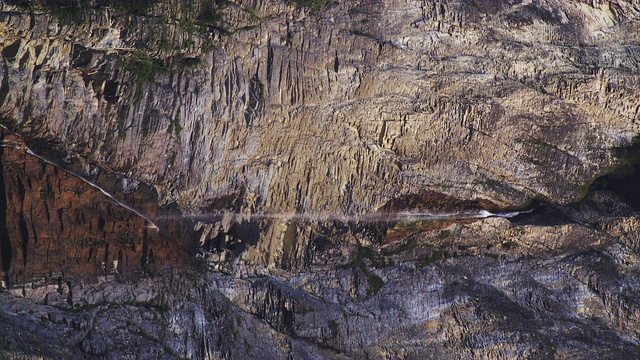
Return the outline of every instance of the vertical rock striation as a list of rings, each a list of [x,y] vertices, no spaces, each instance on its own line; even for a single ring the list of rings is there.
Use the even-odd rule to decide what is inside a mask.
[[[14,7],[3,5],[3,99],[0,110],[7,123],[33,137],[48,139],[102,166],[156,186],[163,204],[177,202],[184,212],[203,212],[218,198],[242,192],[259,211],[358,213],[373,211],[394,197],[428,188],[463,198],[483,198],[504,206],[519,206],[538,195],[564,204],[579,199],[589,181],[615,163],[608,149],[625,144],[637,133],[637,32],[631,31],[637,23],[639,10],[633,2],[595,3],[545,1],[499,5],[471,1],[437,2],[410,1],[342,2],[332,4],[316,16],[275,2],[261,1],[233,4],[218,10],[222,19],[212,23],[203,18],[203,4],[160,3],[152,16],[126,16],[108,8],[92,11],[78,27],[56,21],[48,13],[19,11]]]
[[[186,252],[188,237],[170,240],[166,234],[161,234],[154,230],[146,220],[113,202],[100,191],[77,177],[26,153],[22,139],[10,134],[3,133],[1,161],[0,200],[2,204],[0,216],[1,251],[4,287],[18,286],[23,294],[44,285],[47,290],[31,297],[46,299],[48,290],[55,290],[51,296],[65,295],[72,304],[69,286],[80,279],[88,280],[107,275],[128,278],[139,276],[147,273],[153,274],[174,266],[188,257]]]

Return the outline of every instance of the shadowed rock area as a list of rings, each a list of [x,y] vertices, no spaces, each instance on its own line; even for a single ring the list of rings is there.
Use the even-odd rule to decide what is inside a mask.
[[[76,176],[28,154],[23,140],[14,135],[3,132],[1,154],[2,186],[0,200],[3,206],[2,229],[2,265],[5,287],[27,283],[23,288],[23,294],[39,287],[29,283],[35,280],[44,285],[56,287],[61,295],[71,296],[68,281],[85,280],[94,284],[98,277],[109,275],[127,278],[157,273],[189,258],[186,249],[186,239],[172,239],[152,228],[152,224],[114,202],[101,192]],[[153,211],[152,205],[144,210]]]

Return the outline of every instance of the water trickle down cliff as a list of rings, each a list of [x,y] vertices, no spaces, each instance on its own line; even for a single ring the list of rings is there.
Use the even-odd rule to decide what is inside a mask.
[[[8,125],[30,137],[47,139],[105,169],[156,187],[161,205],[175,204],[185,214],[207,213],[219,199],[237,195],[244,212],[364,214],[374,212],[390,200],[427,189],[461,199],[490,201],[502,207],[523,207],[536,196],[565,205],[580,198],[591,181],[615,163],[609,150],[630,140],[637,132],[637,52],[633,46],[639,10],[633,2],[618,1],[612,6],[579,2],[546,2],[486,7],[469,1],[403,3],[392,1],[335,3],[324,8],[321,17],[272,0],[225,4],[211,18],[207,2],[187,5],[177,1],[163,1],[143,16],[125,15],[107,7],[87,12],[83,23],[59,22],[44,10],[30,12],[3,4],[4,57],[1,113]],[[246,254],[259,267],[277,264],[287,226],[285,221],[260,235],[258,250]]]
[[[30,154],[22,139],[3,131],[2,156],[2,233],[2,262],[6,286],[18,285],[35,280],[47,283],[63,283],[67,281],[90,280],[110,274],[127,277],[157,272],[186,256],[186,243],[179,238],[170,241],[151,227],[146,219],[124,207],[85,181]]]

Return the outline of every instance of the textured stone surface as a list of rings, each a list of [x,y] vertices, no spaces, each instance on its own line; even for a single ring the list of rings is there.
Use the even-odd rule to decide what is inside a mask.
[[[73,302],[69,281],[83,276],[89,279],[107,275],[133,277],[146,273],[155,273],[188,259],[186,239],[173,239],[152,229],[147,221],[112,201],[100,191],[77,177],[26,153],[22,139],[1,131],[2,145],[0,152],[2,178],[0,182],[0,202],[2,209],[0,229],[2,276],[6,287],[20,285],[19,291],[24,295],[33,291],[28,297],[42,301],[52,296]],[[150,213],[158,209],[154,203],[137,202],[142,210]],[[46,286],[46,290],[42,291],[41,286]]]
[[[71,174],[25,154],[22,139],[4,131],[0,196],[0,256],[5,290],[0,293],[0,353],[9,357],[82,358],[416,358],[639,358],[639,207],[610,186],[589,183],[635,157],[632,149],[623,158],[614,156],[639,133],[640,7],[633,1],[333,1],[317,13],[282,2],[261,0],[231,3],[218,9],[222,17],[202,16],[209,3],[166,0],[139,17],[104,7],[86,12],[84,21],[60,20],[41,7],[31,11],[0,3],[0,122],[18,133],[38,152],[91,181],[154,220],[162,232],[149,232],[148,222],[111,202],[103,193]],[[397,210],[443,211],[526,208],[535,199],[547,203],[515,218],[460,219],[396,218],[388,213]]]
[[[501,5],[469,1],[439,2],[406,1],[346,2],[333,3],[317,17],[276,3],[258,1],[229,6],[223,13],[231,30],[249,24],[228,37],[199,23],[188,29],[182,22],[199,16],[197,6],[189,9],[168,1],[153,13],[173,12],[172,17],[127,18],[107,9],[95,12],[81,27],[58,23],[45,13],[16,13],[4,5],[3,26],[5,93],[0,110],[8,123],[23,132],[55,141],[104,167],[157,186],[162,203],[177,201],[183,211],[203,211],[217,198],[243,190],[258,210],[357,213],[373,211],[395,196],[430,188],[464,198],[484,198],[505,206],[519,206],[536,194],[564,204],[581,197],[585,185],[612,164],[608,149],[628,142],[637,132],[638,79],[637,24],[639,10],[634,3],[528,2]],[[142,76],[126,63],[143,55],[168,67],[149,82],[137,81]]]

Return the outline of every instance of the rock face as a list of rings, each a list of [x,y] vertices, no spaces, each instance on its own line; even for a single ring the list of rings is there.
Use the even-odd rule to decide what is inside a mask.
[[[491,2],[348,1],[331,4],[316,17],[267,0],[233,4],[219,11],[223,19],[214,25],[202,19],[204,3],[188,8],[170,1],[158,5],[152,16],[130,17],[105,8],[91,13],[81,25],[59,22],[46,13],[13,12],[17,8],[3,7],[3,93],[0,111],[8,124],[26,134],[53,141],[108,169],[157,186],[161,203],[177,202],[184,212],[207,211],[215,199],[243,191],[249,207],[267,211],[358,213],[373,211],[394,197],[428,188],[463,198],[483,198],[504,206],[520,206],[536,195],[561,203],[573,202],[583,194],[585,185],[614,163],[609,154],[610,147],[626,144],[637,133],[638,85],[638,34],[635,30],[640,12],[633,2],[596,3],[541,1],[498,5]]]
[[[0,201],[2,205],[1,242],[1,262],[5,287],[19,284],[23,295],[43,284],[70,298],[62,298],[73,304],[73,298],[65,279],[75,279],[81,276],[89,278],[110,275],[128,278],[148,272],[155,273],[188,258],[184,241],[177,241],[155,231],[146,220],[111,201],[102,192],[75,176],[26,153],[23,140],[4,131],[0,151],[2,170]],[[46,296],[47,291],[29,297]],[[153,209],[152,204],[144,209],[150,213]],[[39,284],[31,284],[35,280]]]
[[[638,204],[615,188],[616,181],[632,192],[638,154],[640,94],[640,8],[635,1],[346,1],[285,2],[262,0],[229,2],[165,0],[143,11],[94,1],[88,8],[34,6],[26,9],[21,1],[0,3],[0,122],[23,137],[4,130],[0,190],[0,260],[6,292],[0,295],[1,352],[9,357],[272,358],[563,358],[640,357],[639,248]],[[392,211],[442,212],[529,209],[542,200],[546,204],[513,218],[403,218]],[[26,144],[61,168],[25,153]],[[126,207],[134,208],[160,227],[158,234],[148,228],[151,223]],[[626,171],[595,180],[624,164]],[[26,331],[34,336],[30,343],[17,341]],[[126,204],[119,207],[106,193]]]

